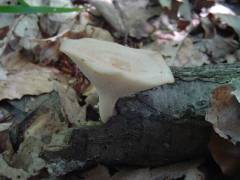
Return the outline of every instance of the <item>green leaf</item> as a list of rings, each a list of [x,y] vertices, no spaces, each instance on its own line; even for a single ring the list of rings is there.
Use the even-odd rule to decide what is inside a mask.
[[[21,5],[19,6],[0,6],[0,13],[28,13],[26,14],[35,13],[65,13],[77,11],[81,11],[83,9],[81,8],[72,8],[58,7],[40,6],[29,6]]]

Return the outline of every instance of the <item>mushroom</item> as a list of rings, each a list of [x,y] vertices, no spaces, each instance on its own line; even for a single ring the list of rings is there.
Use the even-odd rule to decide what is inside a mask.
[[[89,38],[84,38],[79,40],[65,39],[61,42],[60,50],[70,57],[95,87],[99,98],[99,111],[102,122],[106,122],[113,114],[116,101],[121,97],[127,96],[137,92],[145,90],[167,83],[174,83],[174,78],[170,69],[166,64],[161,55],[157,52],[146,50],[130,48],[118,44]]]

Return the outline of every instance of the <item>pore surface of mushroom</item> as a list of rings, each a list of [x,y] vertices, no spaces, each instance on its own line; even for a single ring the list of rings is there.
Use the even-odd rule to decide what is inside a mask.
[[[82,72],[91,82],[94,85],[99,96],[99,109],[101,120],[106,122],[113,113],[114,111],[114,106],[118,98],[126,96],[164,84],[174,82],[174,78],[171,71],[159,53],[153,51],[131,48],[120,45],[116,43],[109,42],[88,38],[84,38],[78,40],[64,39],[61,44],[60,50],[70,57],[76,64]]]

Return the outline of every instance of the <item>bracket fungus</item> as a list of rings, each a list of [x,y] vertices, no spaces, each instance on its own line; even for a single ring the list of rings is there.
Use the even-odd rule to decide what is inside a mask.
[[[61,42],[60,50],[70,57],[76,64],[82,72],[91,82],[96,88],[99,98],[99,111],[102,122],[106,122],[112,114],[113,116],[115,104],[118,98],[126,96],[164,84],[174,82],[174,78],[170,69],[166,64],[161,55],[157,52],[146,50],[130,48],[118,44],[89,38],[84,38],[79,40],[65,39]]]

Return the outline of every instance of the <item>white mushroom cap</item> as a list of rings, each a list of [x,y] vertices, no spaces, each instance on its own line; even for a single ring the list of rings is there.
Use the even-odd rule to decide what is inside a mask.
[[[83,73],[91,82],[96,88],[99,98],[99,110],[102,121],[106,122],[111,115],[113,115],[114,110],[114,106],[118,98],[122,97],[141,91],[146,90],[163,84],[175,82],[171,71],[159,53],[153,51],[129,48],[118,44],[89,38],[82,38],[84,39],[76,40],[64,39],[61,44],[60,50],[70,57],[77,65]]]

